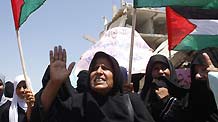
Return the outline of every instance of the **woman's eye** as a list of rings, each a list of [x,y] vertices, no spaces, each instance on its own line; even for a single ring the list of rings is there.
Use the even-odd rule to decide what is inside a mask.
[[[28,87],[26,85],[22,87],[25,89]]]
[[[153,71],[154,70],[157,71],[161,69],[158,67],[154,67]]]
[[[102,66],[100,67],[104,70],[109,70],[109,68],[105,66]]]
[[[26,84],[25,86],[17,86],[17,89],[22,89],[20,88],[26,89],[27,88]]]
[[[161,68],[162,70],[166,70],[168,67],[163,65]]]
[[[93,70],[97,70],[99,67],[100,66],[95,66]]]

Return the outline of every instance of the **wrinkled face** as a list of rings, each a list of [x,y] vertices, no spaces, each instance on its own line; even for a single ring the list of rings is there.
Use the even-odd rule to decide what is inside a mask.
[[[16,92],[17,96],[21,99],[24,99],[25,98],[25,94],[24,94],[26,87],[27,89],[25,81],[21,81],[17,86],[16,88]]]
[[[152,69],[152,75],[153,79],[157,79],[158,77],[163,76],[167,78],[168,79],[170,79],[170,71],[168,67],[162,63],[156,62],[158,63],[155,63]]]
[[[0,95],[3,93],[4,89],[4,87],[2,81],[0,79]]]
[[[196,64],[195,66],[194,64],[195,78],[197,80],[207,80],[208,78],[207,66],[203,65],[200,65]]]
[[[113,78],[112,67],[109,61],[105,58],[100,58],[98,59],[97,59],[95,67],[94,65],[94,69],[90,74],[90,83],[91,89],[100,94],[104,95],[108,93],[113,87]]]

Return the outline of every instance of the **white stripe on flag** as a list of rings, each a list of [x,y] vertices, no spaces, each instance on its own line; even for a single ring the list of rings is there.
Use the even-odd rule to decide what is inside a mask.
[[[189,19],[189,21],[197,26],[197,28],[190,34],[201,35],[218,35],[218,20],[205,20],[193,19]]]

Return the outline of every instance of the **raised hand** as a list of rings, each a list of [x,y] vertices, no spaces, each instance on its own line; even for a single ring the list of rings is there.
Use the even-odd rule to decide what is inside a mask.
[[[218,72],[218,68],[215,67],[212,62],[210,58],[207,53],[204,53],[202,54],[208,66],[207,68],[207,72],[212,71]]]
[[[54,51],[50,50],[50,80],[53,82],[61,84],[68,78],[75,64],[75,62],[72,62],[69,66],[67,70],[66,68],[66,62],[67,58],[66,51],[64,48],[63,50],[61,46],[55,46],[54,49]]]
[[[42,95],[41,96],[41,100],[42,104],[44,107],[44,111],[48,111],[53,101],[56,96],[59,89],[64,82],[69,76],[75,64],[75,62],[72,62],[69,66],[67,70],[66,67],[66,62],[67,58],[66,54],[66,50],[64,48],[63,50],[61,46],[57,46],[59,47],[54,47],[54,51],[51,50],[50,53],[50,80],[47,85],[43,91]]]

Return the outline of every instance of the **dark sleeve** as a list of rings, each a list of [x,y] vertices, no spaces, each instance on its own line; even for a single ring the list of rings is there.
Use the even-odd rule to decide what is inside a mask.
[[[45,113],[44,108],[41,102],[41,96],[43,89],[41,89],[35,96],[35,103],[33,108],[32,109],[30,120],[30,122],[58,122],[58,120],[59,120],[61,116],[58,116],[59,112],[58,109],[61,107],[58,105],[58,101],[57,97],[56,97],[51,106],[48,112],[46,112]]]
[[[32,109],[30,120],[30,122],[44,122],[48,121],[48,113],[45,112],[41,102],[41,96],[43,89],[42,89],[36,94],[35,95],[35,103],[33,108]],[[53,112],[56,113],[55,111],[56,111],[53,103],[51,107],[50,108],[52,109],[48,110]],[[55,99],[54,101],[56,101]]]
[[[188,111],[184,105],[184,101],[178,99],[173,97],[167,97],[169,98],[165,99],[164,106],[160,114],[161,121],[162,120],[169,122],[181,122],[188,121],[189,117]]]
[[[0,116],[0,122],[9,122],[9,116],[10,102],[8,102],[6,103],[4,108],[1,108],[2,114]],[[18,107],[18,122],[27,122],[27,117],[25,112],[19,105]]]
[[[218,122],[218,111],[217,111],[213,113],[212,113],[209,118],[209,122]]]
[[[69,77],[66,81],[61,87],[58,92],[56,97],[53,102],[48,113],[44,112],[44,109],[41,102],[41,95],[43,91],[43,90],[46,86],[50,79],[50,67],[48,66],[46,70],[42,79],[42,82],[43,86],[40,90],[35,96],[35,104],[32,110],[30,121],[33,122],[47,122],[49,121],[56,122],[60,120],[61,121],[62,116],[59,115],[63,114],[65,113],[61,113],[61,110],[66,110],[61,108],[65,106],[62,106],[62,102],[65,101],[64,103],[68,105],[66,106],[70,106],[70,103],[68,103],[68,99],[76,93],[75,88],[72,86]]]
[[[0,119],[1,122],[9,122],[9,110],[7,111],[5,111],[1,114]]]
[[[141,97],[137,94],[132,94],[131,92],[130,97],[130,98],[134,111],[134,122],[154,122],[154,121],[151,115],[147,109],[143,102],[140,98]]]
[[[68,96],[62,92],[60,95],[60,90],[58,93],[50,108],[48,112],[45,112],[43,106],[41,102],[41,96],[43,89],[42,89],[35,95],[36,101],[35,99],[35,104],[32,110],[30,121],[33,122],[62,122],[72,120],[77,120],[79,121],[82,117],[81,118],[82,114],[81,110],[82,108],[82,94],[78,95],[78,94],[73,92],[72,94],[67,97]],[[61,96],[62,93],[62,95],[64,94],[64,96]]]
[[[58,122],[59,117],[62,117],[60,116],[56,116],[59,114],[58,112],[59,104],[58,106],[58,101],[57,97],[56,97],[51,106],[48,112],[46,112],[45,113],[44,108],[41,102],[41,95],[43,91],[43,89],[42,89],[36,94],[35,95],[35,103],[33,108],[32,109],[30,120],[30,122]]]
[[[4,104],[3,106],[0,107],[0,114],[1,112],[0,117],[0,122],[9,122],[9,110],[10,106],[6,108]]]
[[[27,122],[27,118],[26,113],[19,105],[18,107],[18,122]]]
[[[11,103],[11,101],[7,101],[6,103],[1,106],[0,107],[0,122],[9,122],[9,110]]]

